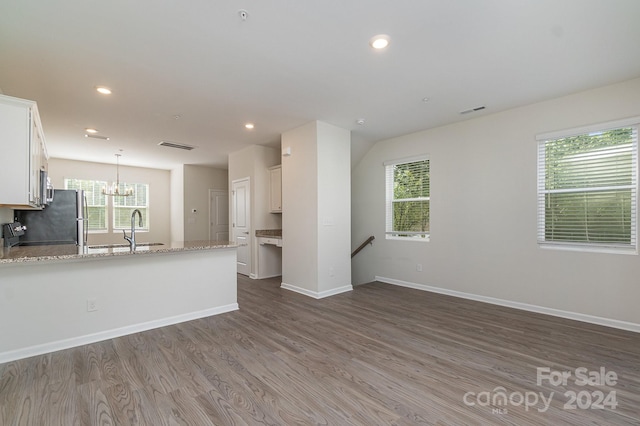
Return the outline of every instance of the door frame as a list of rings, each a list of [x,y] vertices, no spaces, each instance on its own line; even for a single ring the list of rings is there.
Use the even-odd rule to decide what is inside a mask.
[[[235,209],[236,202],[235,201],[236,194],[235,187],[238,183],[247,182],[247,202],[245,207],[248,233],[246,239],[247,240],[246,255],[248,270],[248,276],[255,279],[255,275],[253,272],[253,240],[251,233],[251,193],[251,180],[249,176],[238,179],[231,181],[230,201],[230,216],[229,220],[231,229],[230,230],[231,243],[237,244],[237,239],[235,221],[236,214]],[[242,248],[238,247],[238,251]]]

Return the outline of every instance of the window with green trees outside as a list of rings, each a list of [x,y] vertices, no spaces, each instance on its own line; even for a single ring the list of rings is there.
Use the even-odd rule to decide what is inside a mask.
[[[637,140],[638,126],[623,126],[558,138],[539,141],[538,156],[538,243],[575,248],[596,248],[636,250],[637,206]]]
[[[428,241],[430,229],[430,183],[429,158],[419,157],[408,160],[385,163],[386,179],[386,232],[387,238],[404,238]]]

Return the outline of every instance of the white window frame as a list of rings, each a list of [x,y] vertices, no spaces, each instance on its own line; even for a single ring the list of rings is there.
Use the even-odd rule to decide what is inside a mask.
[[[537,192],[538,203],[537,226],[538,244],[540,248],[589,252],[625,254],[638,255],[638,249],[637,233],[638,227],[638,130],[640,126],[640,116],[632,118],[560,131],[535,135],[538,143]],[[632,184],[624,187],[616,187],[612,189],[631,189],[631,219],[630,244],[616,243],[546,241],[545,195],[551,192],[546,189],[545,170],[545,150],[547,142],[559,139],[602,132],[628,127],[635,128],[635,136],[632,147]],[[580,192],[611,189],[606,187],[599,187],[595,188],[579,188],[570,191],[560,189],[554,191]]]
[[[393,240],[407,241],[426,242],[430,242],[430,231],[426,232],[405,232],[393,230],[393,203],[399,201],[405,202],[410,201],[429,201],[429,211],[431,210],[430,199],[430,190],[428,197],[423,197],[398,200],[394,200],[394,182],[393,167],[397,165],[425,161],[431,162],[427,154],[399,159],[386,161],[383,163],[385,171],[385,234],[386,239]]]
[[[106,200],[106,204],[104,205],[106,220],[106,229],[94,229],[88,230],[89,234],[93,234],[122,233],[123,229],[127,230],[130,227],[122,228],[115,227],[115,212],[118,207],[115,205],[113,196],[105,196]],[[136,227],[136,232],[146,233],[150,231],[150,215],[149,211],[150,197],[150,185],[146,183],[132,184],[121,182],[120,184],[122,188],[138,185],[144,185],[147,187],[146,194],[147,192],[146,207],[138,206],[133,206],[129,207],[132,211],[137,208],[140,209],[146,209],[146,217],[141,228],[137,226]],[[65,178],[64,183],[65,189],[67,189],[68,181],[73,180],[93,182],[96,183],[96,186],[101,188],[107,185],[107,182],[99,180],[75,178]],[[136,225],[138,219],[136,217]]]
[[[138,219],[136,216],[136,232],[149,232],[150,226],[149,201],[150,193],[150,185],[145,183],[131,183],[121,182],[122,189],[127,188],[131,188],[135,189],[138,185],[146,186],[146,206],[139,205],[131,206],[116,206],[112,199],[110,202],[111,222],[111,228],[114,233],[120,233],[124,230],[130,229],[130,225],[123,227],[118,227],[116,223],[116,210],[120,208],[127,208],[132,210],[138,209],[143,212],[143,224],[140,228],[138,225]],[[135,191],[131,197],[136,197]],[[113,199],[118,197],[108,197]]]
[[[88,234],[105,234],[109,232],[109,201],[105,196],[105,205],[90,206],[96,208],[104,209],[104,217],[105,219],[104,228],[92,229],[88,229]],[[108,183],[105,181],[89,179],[71,178],[64,178],[64,189],[70,189],[69,187],[70,181],[91,182],[94,189],[97,190]],[[85,195],[89,191],[85,189]],[[85,208],[89,208],[88,204]]]

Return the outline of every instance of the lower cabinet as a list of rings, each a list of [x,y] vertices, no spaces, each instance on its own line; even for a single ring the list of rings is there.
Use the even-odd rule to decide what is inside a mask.
[[[258,263],[257,278],[260,279],[273,277],[282,275],[282,238],[277,238],[257,237],[258,251]]]

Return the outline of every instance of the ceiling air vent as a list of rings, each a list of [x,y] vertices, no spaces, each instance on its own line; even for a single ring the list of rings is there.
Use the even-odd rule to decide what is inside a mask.
[[[466,114],[483,110],[487,107],[484,106],[479,106],[477,107],[465,110],[460,112],[460,114]]]
[[[110,138],[105,136],[98,135],[92,134],[85,134],[86,139],[87,138],[91,138],[103,140],[110,140]]]
[[[179,149],[191,151],[196,147],[188,145],[175,142],[167,141],[162,141],[157,145],[161,146]]]

